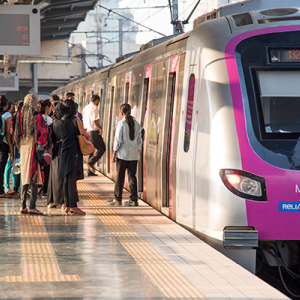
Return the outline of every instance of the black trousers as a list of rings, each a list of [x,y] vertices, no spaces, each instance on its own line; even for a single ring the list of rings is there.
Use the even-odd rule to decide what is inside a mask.
[[[65,207],[69,207],[72,208],[77,207],[77,202],[79,201],[77,189],[77,183],[76,185],[78,174],[77,166],[78,162],[78,155],[76,155],[74,161],[74,166],[73,170],[64,177],[63,184],[64,197]]]
[[[50,169],[50,165],[45,167],[44,168],[44,178],[43,189],[43,193],[47,193],[48,189],[49,177]]]
[[[8,158],[9,146],[5,143],[3,141],[1,145],[0,143],[0,193],[1,195],[5,193],[3,183],[4,185],[4,172]]]
[[[102,156],[106,150],[106,147],[104,143],[103,139],[101,135],[99,135],[99,130],[94,130],[96,131],[92,131],[86,132],[89,134],[92,143],[96,149],[96,151],[92,154],[89,157],[88,163],[92,165],[94,165]]]
[[[128,178],[130,193],[130,199],[134,201],[138,201],[137,188],[137,180],[136,176],[137,164],[138,161],[128,161],[120,159],[117,158],[116,164],[117,172],[117,176],[114,191],[115,200],[122,201],[122,194],[124,186],[125,174],[126,169],[127,171]]]

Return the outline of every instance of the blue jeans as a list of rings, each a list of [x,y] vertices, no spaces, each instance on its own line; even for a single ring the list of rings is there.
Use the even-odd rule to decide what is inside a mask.
[[[12,190],[15,186],[16,178],[12,171],[12,162],[8,159],[10,158],[8,158],[4,173],[5,186],[5,190],[11,189],[10,188],[10,173],[12,176],[13,185]]]

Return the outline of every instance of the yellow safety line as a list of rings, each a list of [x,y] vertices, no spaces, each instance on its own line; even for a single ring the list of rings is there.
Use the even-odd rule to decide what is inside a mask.
[[[205,299],[198,289],[197,289],[171,264],[165,259],[135,230],[121,217],[111,208],[107,204],[100,200],[98,195],[91,191],[87,185],[82,182],[78,182],[78,191],[80,196],[119,240],[126,249],[157,285],[164,294],[171,299]]]
[[[10,276],[0,277],[0,281],[13,282],[38,282],[59,281],[57,282],[66,281],[80,281],[80,277],[77,275],[62,275],[56,259],[55,254],[51,243],[50,243],[43,219],[43,217],[39,216],[20,215],[19,221],[20,223],[20,231],[22,247],[22,254],[23,276]]]

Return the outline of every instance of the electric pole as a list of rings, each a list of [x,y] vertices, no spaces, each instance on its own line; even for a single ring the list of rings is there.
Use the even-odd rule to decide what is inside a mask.
[[[178,0],[172,0],[172,5],[173,15],[173,19],[174,21],[178,21]],[[173,24],[173,34],[181,33],[180,32],[178,28],[177,24]]]
[[[123,20],[121,19],[119,19],[119,57],[122,56],[123,50],[123,28],[122,30]]]

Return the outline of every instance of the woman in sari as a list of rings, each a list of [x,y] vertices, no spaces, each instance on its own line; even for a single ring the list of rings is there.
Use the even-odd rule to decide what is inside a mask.
[[[41,215],[43,214],[36,208],[37,191],[38,185],[42,185],[42,180],[40,166],[35,156],[35,123],[36,125],[36,131],[37,143],[44,147],[48,145],[47,130],[47,126],[42,115],[37,110],[38,101],[34,95],[28,94],[24,100],[24,105],[17,115],[17,123],[15,137],[16,135],[16,146],[20,149],[21,161],[21,172],[22,176],[21,180],[22,184],[21,197],[21,207],[20,211],[22,214]],[[27,208],[26,203],[26,195],[30,184],[31,191],[29,211]]]
[[[47,204],[48,208],[61,208],[64,202],[63,183],[64,179],[59,177],[59,170],[60,154],[62,142],[62,137],[60,125],[61,125],[61,120],[64,114],[65,106],[61,103],[56,105],[53,118],[53,123],[49,126],[50,130],[50,134],[53,145],[54,145],[53,150],[52,160],[50,166],[50,173],[48,187],[47,200]]]

